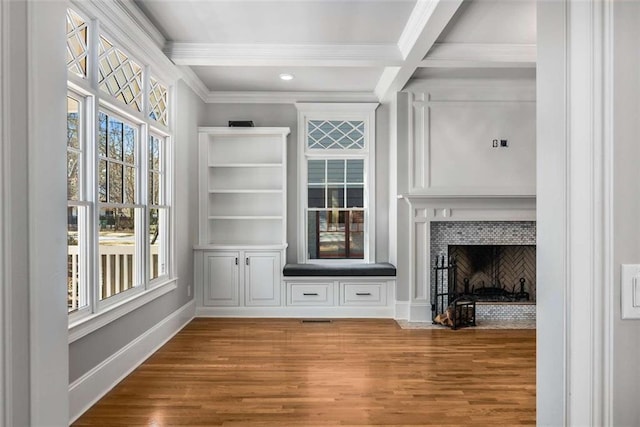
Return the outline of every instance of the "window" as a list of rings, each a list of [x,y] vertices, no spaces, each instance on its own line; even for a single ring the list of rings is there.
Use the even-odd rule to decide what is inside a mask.
[[[299,156],[300,188],[299,243],[299,262],[375,262],[374,197],[374,154],[375,143],[372,130],[375,126],[375,109],[378,104],[319,104],[301,103],[296,105],[299,111],[299,140],[304,144]]]
[[[95,25],[95,21],[84,18],[80,12],[68,9],[67,14],[67,54],[68,76],[67,117],[68,252],[68,308],[71,323],[77,324],[108,311],[117,304],[151,290],[172,280],[171,249],[171,135],[169,126],[170,88],[157,77],[150,74],[151,67],[128,53]]]

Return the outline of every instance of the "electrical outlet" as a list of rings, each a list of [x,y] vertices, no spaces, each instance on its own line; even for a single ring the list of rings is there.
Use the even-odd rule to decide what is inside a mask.
[[[506,148],[507,146],[508,148],[508,140],[506,139],[501,139],[500,142],[500,147]]]
[[[497,139],[493,139],[492,143],[492,147],[495,148],[499,147],[499,143]]]

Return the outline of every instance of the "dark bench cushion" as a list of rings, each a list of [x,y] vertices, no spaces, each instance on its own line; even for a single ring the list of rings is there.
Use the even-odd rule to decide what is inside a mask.
[[[396,277],[396,267],[389,263],[376,263],[374,264],[361,264],[339,265],[313,264],[286,264],[283,270],[284,276],[350,276],[387,276]]]

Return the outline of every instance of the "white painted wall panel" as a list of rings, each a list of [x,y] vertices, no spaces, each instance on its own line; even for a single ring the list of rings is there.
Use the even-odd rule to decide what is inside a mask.
[[[430,177],[431,187],[456,187],[463,188],[486,187],[532,187],[535,181],[535,104],[531,102],[511,102],[505,103],[480,102],[476,103],[452,103],[434,104],[429,109],[431,128],[426,132],[428,157],[424,159]],[[507,139],[509,146],[505,148],[492,148],[493,139]]]

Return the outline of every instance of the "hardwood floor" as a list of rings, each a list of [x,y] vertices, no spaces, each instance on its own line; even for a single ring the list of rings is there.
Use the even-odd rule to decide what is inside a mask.
[[[478,426],[535,424],[535,330],[402,330],[393,320],[335,320],[331,323],[303,323],[295,319],[195,319],[178,334],[81,417],[74,426],[174,426],[243,426],[444,425]]]

